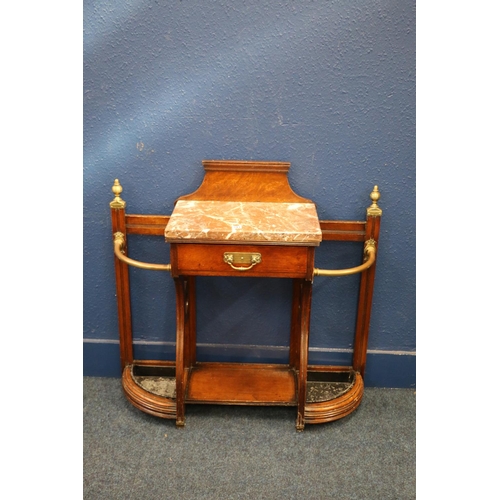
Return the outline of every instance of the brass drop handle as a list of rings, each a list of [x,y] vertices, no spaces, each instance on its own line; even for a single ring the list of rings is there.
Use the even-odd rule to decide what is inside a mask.
[[[238,271],[247,271],[253,268],[257,264],[261,263],[262,259],[260,253],[241,253],[237,252],[233,253],[225,252],[224,255],[224,262],[228,264],[232,268]],[[250,263],[250,266],[246,267],[241,267],[233,265],[234,262],[243,263]]]
[[[365,242],[364,251],[364,263],[359,266],[351,268],[338,270],[328,270],[314,268],[314,276],[343,276],[350,275],[362,272],[372,266],[376,259],[376,243],[374,239],[370,239]]]
[[[122,261],[129,265],[143,269],[149,270],[170,271],[172,266],[169,264],[158,264],[146,263],[135,260],[128,257],[122,253],[124,251],[125,243],[125,238],[124,234],[120,232],[116,232],[114,235],[114,253],[117,258]]]

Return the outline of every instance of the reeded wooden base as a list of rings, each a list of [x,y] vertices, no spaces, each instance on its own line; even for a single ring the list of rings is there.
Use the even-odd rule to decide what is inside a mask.
[[[176,418],[176,403],[175,399],[161,396],[154,394],[146,390],[137,384],[133,376],[133,371],[134,365],[129,365],[124,368],[122,379],[122,383],[123,389],[128,400],[137,408],[142,411],[155,416],[163,418]]]
[[[194,367],[190,376],[185,400],[185,404],[221,404],[230,405],[293,406],[297,404],[296,376],[295,370],[283,365],[260,365],[220,363],[202,363]],[[304,424],[314,424],[330,422],[346,416],[355,410],[361,402],[364,386],[360,373],[350,370],[343,372],[313,372],[308,383],[304,420]],[[161,418],[176,419],[175,366],[152,366],[136,364],[125,366],[122,378],[123,389],[128,400],[139,410]],[[238,393],[229,391],[225,392],[217,389],[222,386],[228,388],[234,380],[236,386],[241,387],[241,378],[246,381],[247,390]]]
[[[356,372],[353,385],[348,390],[339,396],[330,400],[318,402],[308,402],[306,399],[305,412],[305,423],[311,424],[324,423],[340,419],[346,416],[355,410],[361,402],[364,389],[364,385],[361,375]]]

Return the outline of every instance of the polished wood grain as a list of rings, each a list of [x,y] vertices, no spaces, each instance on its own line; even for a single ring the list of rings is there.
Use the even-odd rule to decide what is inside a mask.
[[[362,399],[364,388],[363,377],[358,373],[356,373],[354,383],[349,391],[334,399],[327,401],[311,403],[307,402],[305,406],[304,417],[305,424],[317,424],[329,422],[345,417],[354,411],[360,404]]]
[[[353,357],[353,367],[364,377],[366,365],[366,361],[372,304],[376,269],[376,262],[361,275],[359,291],[357,315]],[[367,216],[366,233],[366,239],[374,239],[378,249],[378,244],[380,229],[380,217]]]
[[[301,306],[302,279],[293,279],[291,316],[291,325],[289,349],[289,365],[298,371],[300,364],[300,338],[301,318],[300,314]]]
[[[365,241],[366,235],[366,221],[330,221],[320,220],[320,226],[322,233],[322,241]]]
[[[156,215],[126,214],[125,216],[126,230],[127,234],[155,235],[160,236],[164,235],[165,228],[171,216]]]
[[[133,353],[130,287],[127,264],[115,258],[115,266],[121,363],[123,371],[122,384],[126,396],[132,405],[149,414],[162,418],[175,419],[177,426],[182,427],[186,421],[186,404],[284,405],[297,407],[296,430],[303,430],[306,424],[319,424],[339,419],[353,412],[361,403],[364,387],[364,378],[376,264],[361,273],[352,365],[348,366],[308,365],[310,326],[312,310],[312,281],[314,273],[314,246],[304,246],[239,242],[227,244],[190,242],[182,243],[171,243],[171,270],[176,292],[176,361],[136,360]],[[201,363],[196,360],[196,276],[223,276],[288,278],[291,282],[291,323],[289,360],[288,364]],[[289,162],[262,162],[205,160],[203,164],[205,171],[203,182],[195,192],[178,198],[183,200],[302,203],[311,202],[293,192],[288,181]],[[365,241],[372,239],[378,244],[380,229],[380,216],[367,216],[366,221],[347,221],[329,220],[319,221],[322,241]],[[163,236],[171,215],[126,214],[124,207],[111,209],[112,231],[127,234]],[[333,374],[352,377],[352,385],[339,396],[329,400],[308,400],[308,377],[314,375],[326,380]],[[142,388],[134,378],[134,367],[161,372],[166,369],[175,388],[175,398],[160,396]],[[222,259],[225,252],[254,252],[262,254],[262,262],[247,271],[234,270]]]
[[[179,197],[183,200],[218,201],[288,202],[290,203],[309,202],[311,201],[298,195],[293,191],[289,183],[287,175],[291,163],[281,162],[226,161],[216,160],[203,160],[203,164],[205,171],[205,175],[201,185],[195,192]]]
[[[199,363],[191,369],[187,392],[186,401],[193,403],[233,404],[246,405],[296,405],[296,389],[295,372],[285,365],[240,364],[228,363]]]
[[[312,279],[312,271],[308,265],[309,259],[312,260],[310,247],[250,245],[241,245],[231,244],[227,245],[211,244],[181,244],[171,243],[171,263],[173,276],[183,275],[188,276],[221,276],[244,277],[257,277],[296,278],[300,277]],[[224,253],[235,253],[233,252],[260,253],[262,261],[249,270],[239,271],[232,268],[224,261]]]
[[[185,425],[185,391],[187,383],[187,378],[190,367],[187,359],[185,345],[186,320],[185,307],[186,297],[185,282],[185,278],[181,276],[174,279],[176,294],[176,322],[177,326],[176,337],[176,405],[176,425],[180,427]],[[189,345],[189,341],[186,343]]]
[[[300,330],[296,330],[300,335],[298,343],[299,345],[299,367],[297,375],[297,412],[296,429],[300,431],[304,429],[305,421],[305,411],[308,361],[309,341],[312,289],[312,282],[307,280],[302,280],[300,294],[300,308],[298,316],[300,323]]]
[[[136,383],[132,374],[133,366],[128,364],[124,370],[122,376],[122,386],[127,399],[137,408],[144,412],[158,417],[165,418],[175,419],[177,415],[177,405],[175,399],[159,396],[145,390]]]
[[[133,359],[132,328],[129,272],[128,265],[114,256],[115,273],[116,283],[116,294],[118,315],[118,325],[120,345],[120,359],[121,369],[123,370],[127,364],[131,363]],[[121,209],[111,208],[111,212],[112,234],[119,232],[126,234],[125,209]]]

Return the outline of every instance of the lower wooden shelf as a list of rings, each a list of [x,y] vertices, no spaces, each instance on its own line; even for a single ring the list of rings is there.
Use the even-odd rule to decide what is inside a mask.
[[[238,404],[243,405],[296,405],[296,378],[294,370],[285,365],[238,364],[226,363],[198,363],[191,369],[188,381],[186,395],[186,403]]]
[[[295,369],[287,365],[241,364],[225,363],[196,363],[189,371],[185,399],[186,404],[252,405],[263,406],[297,406],[297,377]],[[339,419],[354,411],[361,403],[364,387],[361,375],[350,367],[322,370],[314,369],[308,372],[305,411],[305,423],[323,423]],[[128,400],[139,409],[156,417],[176,419],[176,386],[175,363],[171,362],[156,365],[138,362],[125,367],[122,378],[123,389]]]

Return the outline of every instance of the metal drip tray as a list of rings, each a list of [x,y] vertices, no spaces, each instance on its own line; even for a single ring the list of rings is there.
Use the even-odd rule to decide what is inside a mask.
[[[306,391],[306,401],[309,403],[328,401],[337,398],[350,390],[353,386],[355,378],[355,371],[346,371],[344,372],[309,372],[308,377]]]
[[[136,384],[148,392],[158,396],[176,399],[176,384],[175,367],[144,366],[134,365],[132,372],[132,377]]]

